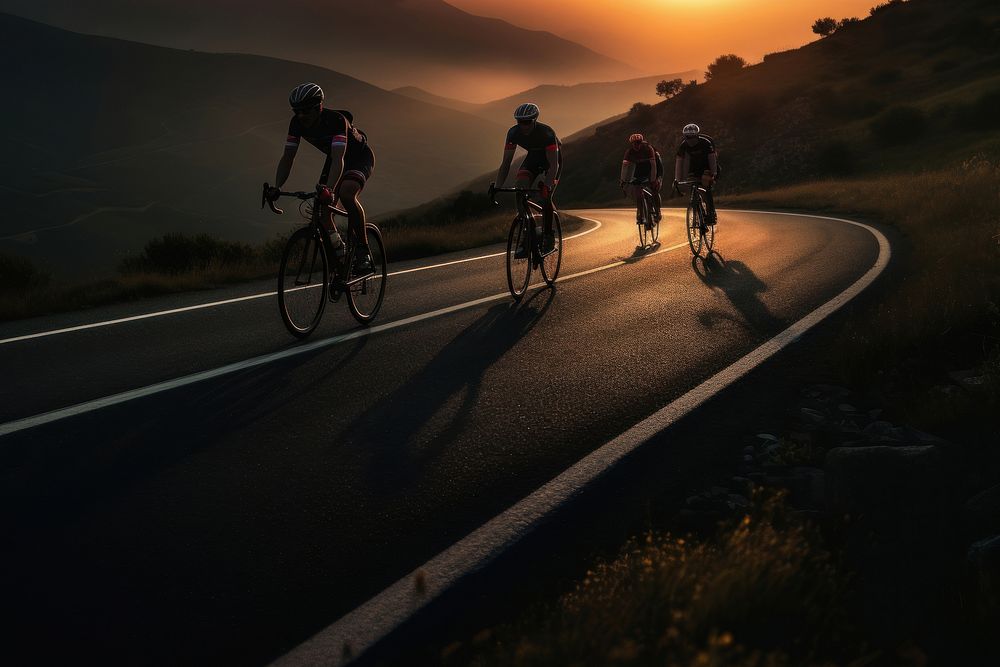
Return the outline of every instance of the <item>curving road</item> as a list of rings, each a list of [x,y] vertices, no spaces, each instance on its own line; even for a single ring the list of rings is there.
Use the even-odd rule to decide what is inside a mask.
[[[574,211],[590,221],[567,245],[558,289],[534,289],[520,306],[506,297],[502,258],[496,247],[396,265],[379,323],[369,334],[355,326],[343,304],[330,304],[319,329],[305,345],[292,341],[279,322],[270,283],[151,301],[147,312],[180,311],[135,319],[134,305],[0,325],[0,485],[5,542],[0,580],[7,608],[19,610],[9,647],[42,662],[101,658],[103,662],[264,664],[285,654],[532,493],[580,460],[813,312],[885,260],[887,250],[867,228],[821,217],[722,211],[716,258],[694,262],[683,242],[682,211],[666,210],[657,252],[636,253],[632,210]]]

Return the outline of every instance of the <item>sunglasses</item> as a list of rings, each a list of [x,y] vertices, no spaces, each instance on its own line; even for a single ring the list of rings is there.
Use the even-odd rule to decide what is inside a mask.
[[[523,126],[527,126],[533,124],[535,121],[531,119],[523,119],[517,121],[519,125]]]
[[[316,105],[311,107],[306,108],[292,109],[294,115],[307,115],[312,113],[316,111],[320,108],[320,105]]]

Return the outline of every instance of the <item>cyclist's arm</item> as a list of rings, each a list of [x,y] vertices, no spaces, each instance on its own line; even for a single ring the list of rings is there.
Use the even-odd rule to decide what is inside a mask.
[[[685,176],[684,169],[684,165],[685,157],[677,156],[675,160],[675,181],[683,181]]]
[[[330,162],[330,169],[327,180],[326,186],[333,186],[335,191],[339,185],[344,169],[344,156],[346,152],[347,144],[347,140],[346,135],[338,135],[333,137],[329,156]]]
[[[502,161],[497,173],[496,184],[497,187],[503,187],[509,174],[509,172],[512,160],[515,153],[515,148],[509,145],[504,148]]]
[[[549,166],[549,168],[546,172],[545,182],[547,187],[551,189],[554,187],[559,169],[559,148],[557,143],[546,147],[546,155]]]
[[[626,182],[630,181],[634,173],[635,169],[635,165],[631,161],[626,158],[624,158],[622,163],[622,167],[620,177],[620,182]]]
[[[274,187],[281,188],[287,180],[290,174],[298,146],[298,137],[294,137],[290,134],[287,139],[282,157],[280,159],[276,169],[276,174],[274,182]]]

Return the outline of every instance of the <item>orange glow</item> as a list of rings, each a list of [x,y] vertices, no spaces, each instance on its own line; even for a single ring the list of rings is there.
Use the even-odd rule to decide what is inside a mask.
[[[540,3],[529,0],[447,0],[450,4],[475,14],[497,17],[526,28],[545,30],[575,41],[652,74],[696,68],[702,69],[717,56],[726,53],[736,53],[752,63],[760,61],[765,53],[795,48],[819,37],[810,30],[816,18],[828,16],[838,19],[853,16],[863,19],[878,0],[631,0],[546,0]]]

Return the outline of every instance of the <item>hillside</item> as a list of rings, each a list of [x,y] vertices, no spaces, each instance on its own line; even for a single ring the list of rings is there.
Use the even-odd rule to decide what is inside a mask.
[[[439,95],[451,95],[455,89],[474,101],[489,99],[499,89],[513,92],[547,81],[575,82],[620,79],[637,75],[636,69],[549,33],[522,29],[504,21],[472,15],[440,0],[385,0],[375,3],[347,3],[336,0],[288,0],[278,3],[265,0],[209,0],[195,4],[169,0],[91,0],[83,4],[77,0],[3,0],[3,11],[67,29],[178,48],[215,52],[253,53],[313,64],[346,73],[385,88],[414,84]],[[511,57],[518,53],[531,53],[530,58]]]
[[[33,258],[61,271],[111,271],[120,257],[167,231],[206,232],[235,240],[260,241],[286,228],[292,216],[278,219],[258,211],[260,182],[272,180],[289,119],[287,90],[304,80],[320,81],[330,94],[331,106],[351,108],[359,126],[368,133],[377,156],[376,172],[364,201],[372,213],[415,204],[455,187],[473,174],[495,166],[497,138],[503,129],[484,120],[394,94],[330,70],[257,56],[202,54],[72,33],[7,15],[0,15],[0,56],[19,65],[6,71],[0,133],[0,173],[6,213],[0,223],[0,252]],[[289,186],[310,188],[322,167],[321,153],[304,146]],[[434,173],[433,179],[415,177],[420,173]]]
[[[476,105],[450,98],[437,96],[415,87],[405,87],[393,91],[422,101],[473,114],[502,125],[510,125],[512,110],[525,101],[538,103],[543,113],[543,121],[553,126],[563,138],[630,109],[636,102],[653,103],[659,99],[655,93],[655,84],[662,79],[669,80],[679,78],[686,82],[693,79],[700,79],[701,73],[693,70],[682,72],[610,82],[594,82],[571,85],[542,85],[493,101]]]
[[[996,158],[1000,153],[1000,17],[1000,6],[988,0],[914,0],[889,6],[873,16],[799,49],[775,54],[729,78],[697,86],[668,101],[635,110],[622,119],[601,124],[591,137],[565,145],[565,167],[560,190],[561,204],[618,202],[617,180],[626,137],[636,131],[644,132],[665,156],[669,170],[682,125],[695,121],[716,140],[725,172],[719,190],[732,193],[824,178],[935,168],[960,162],[979,152]]]

